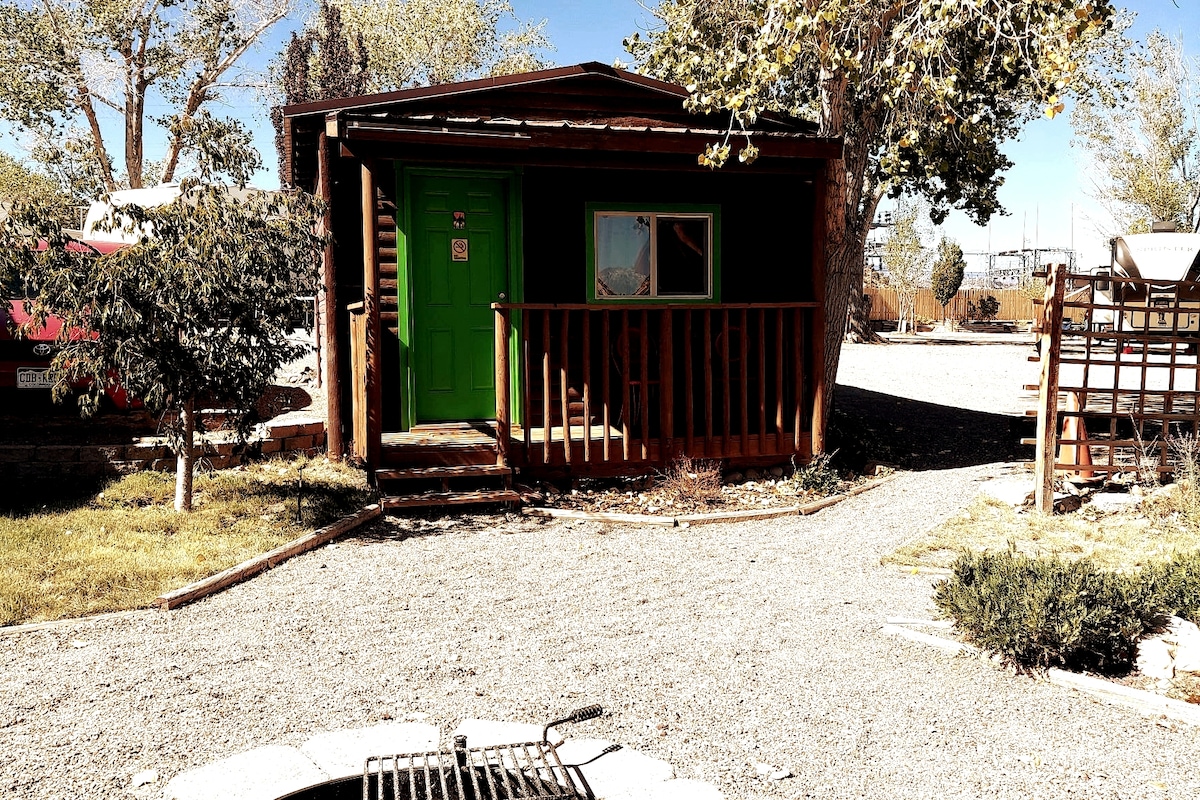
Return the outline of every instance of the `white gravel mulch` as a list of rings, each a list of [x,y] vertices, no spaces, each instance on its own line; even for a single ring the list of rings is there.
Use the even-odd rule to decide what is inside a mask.
[[[677,529],[537,521],[499,516],[393,520],[318,550],[194,606],[0,638],[0,796],[20,798],[155,797],[172,775],[239,751],[272,743],[297,745],[316,732],[369,725],[384,719],[425,719],[446,729],[465,716],[539,723],[588,702],[605,705],[606,717],[568,729],[568,735],[606,737],[673,763],[678,775],[715,782],[730,798],[1194,798],[1200,796],[1200,731],[1144,718],[1005,671],[987,661],[951,656],[878,633],[886,616],[931,616],[930,579],[880,566],[879,557],[966,505],[980,481],[1009,467],[985,463],[962,468],[911,472],[813,516]],[[902,378],[905,345],[847,349],[848,359],[887,362]],[[1024,367],[1025,346],[995,350],[1015,370]],[[129,790],[131,776],[152,768],[157,782]],[[773,781],[760,763],[793,774]]]

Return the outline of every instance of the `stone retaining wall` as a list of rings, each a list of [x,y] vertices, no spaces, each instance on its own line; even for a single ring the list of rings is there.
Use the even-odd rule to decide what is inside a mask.
[[[143,470],[171,471],[176,468],[176,459],[161,437],[151,437],[127,444],[79,445],[0,445],[0,480],[22,481],[67,478],[92,479],[129,474]],[[205,442],[194,449],[202,467],[222,469],[260,458],[284,454],[316,455],[324,451],[325,439],[324,423],[320,421],[300,420],[276,424],[268,423],[263,431],[252,436],[245,445],[239,445],[227,434],[220,432],[205,435]]]

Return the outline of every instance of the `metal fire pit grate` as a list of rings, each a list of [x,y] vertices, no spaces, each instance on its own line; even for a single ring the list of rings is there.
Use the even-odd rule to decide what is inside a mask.
[[[599,717],[603,710],[598,706],[590,706],[545,726],[542,741],[467,748],[465,736],[455,737],[453,747],[429,752],[371,757],[366,760],[362,782],[363,800],[507,800],[519,798],[566,798],[572,800],[593,800],[590,791],[576,785],[576,780],[559,758],[555,745],[546,740],[550,726]]]

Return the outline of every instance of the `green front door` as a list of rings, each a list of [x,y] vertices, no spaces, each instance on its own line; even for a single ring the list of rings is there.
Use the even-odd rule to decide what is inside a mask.
[[[416,418],[418,422],[493,418],[495,414],[494,322],[490,304],[499,301],[507,286],[506,187],[501,179],[438,175],[413,175],[410,183],[411,217],[413,364]]]

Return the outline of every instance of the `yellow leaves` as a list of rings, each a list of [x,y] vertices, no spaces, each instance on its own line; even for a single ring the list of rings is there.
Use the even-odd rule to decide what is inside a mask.
[[[1047,106],[1044,110],[1045,116],[1049,119],[1054,119],[1058,114],[1062,113],[1065,107],[1063,103],[1060,102],[1055,104]]]
[[[727,144],[716,146],[708,143],[704,153],[698,156],[697,161],[699,166],[706,166],[712,169],[722,167],[727,160],[731,150],[730,146]]]

